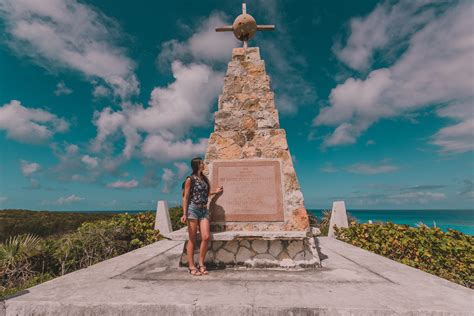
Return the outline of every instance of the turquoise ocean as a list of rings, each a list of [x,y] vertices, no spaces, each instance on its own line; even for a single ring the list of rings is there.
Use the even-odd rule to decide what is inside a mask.
[[[466,234],[474,235],[474,210],[347,210],[353,216],[361,223],[365,223],[372,219],[372,222],[390,222],[398,224],[404,224],[415,227],[418,223],[422,222],[430,227],[436,226],[446,232],[449,228],[460,231]],[[313,209],[308,209],[308,211],[319,219],[321,219],[323,210]],[[124,211],[110,211],[117,213],[123,213],[127,212],[131,214],[140,212],[144,212],[138,210]]]
[[[467,234],[474,235],[474,210],[349,210],[348,212],[358,220],[358,222],[365,223],[372,219],[372,222],[387,222],[389,221],[396,224],[405,224],[411,226],[415,226],[421,222],[430,227],[436,226],[445,231],[446,231],[450,228]],[[311,214],[315,215],[318,219],[322,218],[322,214],[323,210],[308,210]]]

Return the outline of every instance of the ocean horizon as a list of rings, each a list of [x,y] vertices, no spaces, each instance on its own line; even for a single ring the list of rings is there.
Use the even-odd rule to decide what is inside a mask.
[[[370,220],[373,222],[391,222],[397,224],[406,224],[415,228],[420,222],[430,227],[438,227],[444,231],[449,229],[453,229],[470,235],[474,235],[474,210],[462,209],[464,210],[454,210],[440,209],[434,210],[398,209],[374,210],[355,209],[347,211],[361,223],[366,223]],[[132,214],[151,210],[149,209],[143,209],[141,210],[102,210],[72,211],[76,212],[92,213],[97,212],[128,213]],[[323,209],[308,209],[308,212],[315,216],[320,220],[324,211]]]

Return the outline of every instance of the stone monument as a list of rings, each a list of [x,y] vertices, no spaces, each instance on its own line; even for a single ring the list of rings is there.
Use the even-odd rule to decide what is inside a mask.
[[[233,49],[224,82],[223,91],[218,100],[218,110],[215,114],[215,122],[214,131],[210,136],[205,158],[206,170],[213,190],[222,184],[224,192],[210,201],[209,206],[211,217],[211,236],[210,249],[207,256],[208,262],[218,265],[243,265],[255,267],[313,267],[319,265],[319,260],[312,236],[310,237],[308,217],[287,142],[285,130],[280,128],[278,112],[275,106],[273,91],[258,47],[247,47],[247,41],[254,35],[256,30],[270,30],[275,26],[258,26],[253,18],[247,14],[243,3],[243,14],[237,17],[233,25],[216,29],[218,31],[233,31],[237,38],[244,41],[244,47]],[[186,264],[186,256],[184,252],[180,263]]]

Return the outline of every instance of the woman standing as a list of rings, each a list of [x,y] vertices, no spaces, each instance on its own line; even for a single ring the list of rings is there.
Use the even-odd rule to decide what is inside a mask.
[[[182,207],[183,209],[183,215],[180,221],[185,224],[187,220],[189,239],[187,245],[187,256],[189,268],[189,273],[195,276],[208,274],[204,262],[207,251],[210,234],[209,211],[207,207],[208,198],[213,195],[219,194],[224,191],[221,185],[215,192],[211,193],[209,181],[206,176],[202,173],[204,169],[204,163],[201,158],[195,158],[191,160],[192,175],[187,178],[184,184],[184,190]],[[196,241],[198,226],[201,234],[201,242],[199,256],[199,271],[196,267],[194,261],[194,248]]]

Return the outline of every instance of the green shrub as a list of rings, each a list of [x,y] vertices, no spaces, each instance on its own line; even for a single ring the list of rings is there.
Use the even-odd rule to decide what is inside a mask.
[[[169,212],[173,230],[177,230],[181,228],[186,226],[186,224],[181,223],[180,220],[183,214],[182,207],[176,206],[178,207],[173,207],[169,209]]]
[[[61,234],[75,230],[84,222],[108,219],[112,218],[115,214],[108,212],[96,212],[92,213],[70,212],[33,211],[25,210],[2,210],[0,213],[0,242],[5,241],[11,236],[23,234],[32,234],[40,237],[44,237]]]
[[[158,231],[154,230],[155,216],[151,211],[135,215],[123,214],[117,214],[110,219],[83,223],[76,231],[58,236],[53,236],[43,239],[31,235],[13,237],[4,243],[0,243],[0,297],[10,295],[23,289],[40,283],[44,280],[48,280],[56,276],[71,272],[155,242],[163,238]]]
[[[79,269],[87,267],[94,264],[152,243],[163,238],[154,227],[155,216],[152,213],[148,212],[135,215],[123,214],[118,214],[110,220],[107,220],[84,223],[73,233],[63,235],[54,245],[53,256],[60,265],[60,275]]]
[[[389,222],[385,224],[380,223],[372,224],[355,224],[348,228],[336,228],[336,237],[341,240],[370,251],[449,280],[470,288],[474,288],[474,237],[451,229],[444,233],[438,228],[430,228],[424,225],[418,228],[405,225],[397,225]]]
[[[326,236],[328,235],[329,227],[330,220],[332,212],[331,210],[324,210],[322,213],[322,217],[320,222],[316,226],[317,228],[318,226],[321,232],[320,236]],[[357,219],[348,212],[347,213],[348,221],[349,225],[352,225],[357,223]]]
[[[31,258],[40,252],[40,247],[41,241],[39,237],[28,234],[11,237],[4,243],[0,243],[0,286],[5,287],[10,287],[15,284],[22,284],[35,275],[37,273],[32,268]]]

